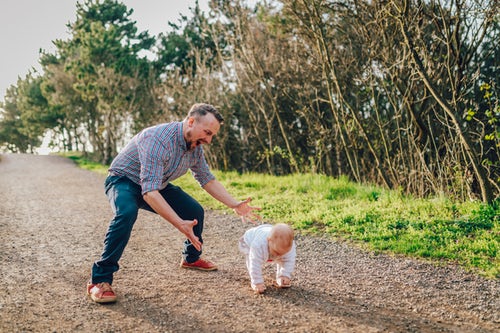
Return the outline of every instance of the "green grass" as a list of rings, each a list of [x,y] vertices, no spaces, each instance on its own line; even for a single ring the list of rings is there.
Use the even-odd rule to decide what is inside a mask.
[[[105,175],[107,172],[108,166],[101,164],[93,162],[88,158],[87,158],[81,153],[73,152],[70,152],[66,153],[58,153],[58,155],[66,157],[72,160],[79,166],[84,169],[96,172],[97,173]]]
[[[333,238],[339,238],[350,241],[370,251],[404,255],[429,260],[436,263],[451,262],[456,263],[469,270],[490,278],[500,278],[500,199],[490,206],[477,202],[453,202],[444,197],[424,199],[413,198],[396,191],[391,191],[376,187],[353,183],[344,178],[337,179],[320,175],[304,174],[278,177],[260,174],[247,174],[241,175],[235,172],[225,172],[213,171],[217,178],[237,198],[244,199],[250,195],[253,199],[252,204],[262,208],[261,215],[266,222],[286,222],[302,233],[327,234]],[[200,190],[199,186],[189,174],[173,182],[182,187],[207,208],[226,210],[228,209],[213,199],[205,192]],[[68,156],[85,168],[102,173],[106,173],[106,167],[91,163],[80,157]]]

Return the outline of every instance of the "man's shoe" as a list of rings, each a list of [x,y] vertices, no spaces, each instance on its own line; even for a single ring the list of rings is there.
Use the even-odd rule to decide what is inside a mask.
[[[213,263],[207,260],[201,259],[201,258],[196,261],[192,263],[188,263],[183,259],[182,258],[180,266],[183,268],[196,269],[198,270],[209,271],[217,270],[217,266]]]
[[[117,298],[110,284],[106,282],[99,283],[93,284],[89,282],[87,285],[87,293],[94,302],[99,303],[109,303],[116,302]]]

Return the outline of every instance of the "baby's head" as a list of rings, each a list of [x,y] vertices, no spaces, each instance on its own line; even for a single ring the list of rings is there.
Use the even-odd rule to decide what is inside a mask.
[[[285,254],[291,250],[293,242],[294,237],[294,233],[291,227],[286,224],[281,223],[273,226],[270,233],[268,237],[268,245],[271,256],[281,256]]]

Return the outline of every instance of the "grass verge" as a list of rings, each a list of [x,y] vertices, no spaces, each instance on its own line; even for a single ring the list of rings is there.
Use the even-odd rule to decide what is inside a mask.
[[[488,206],[480,202],[454,202],[444,197],[421,199],[404,195],[397,191],[353,183],[344,177],[338,179],[326,176],[309,174],[291,175],[278,177],[260,174],[239,174],[235,172],[213,171],[217,178],[235,197],[243,199],[249,196],[253,198],[252,204],[261,207],[263,220],[270,222],[286,222],[302,233],[323,234],[351,241],[360,246],[371,251],[404,255],[429,260],[435,263],[456,263],[467,269],[489,278],[500,278],[500,199]],[[227,208],[212,198],[204,191],[200,191],[199,184],[188,174],[173,182],[188,192],[207,208],[227,210]],[[102,174],[106,174],[106,166],[90,162],[79,155],[66,155],[82,167]]]

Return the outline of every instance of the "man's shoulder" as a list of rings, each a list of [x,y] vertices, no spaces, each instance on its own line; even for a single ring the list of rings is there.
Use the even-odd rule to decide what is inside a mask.
[[[155,125],[148,127],[143,131],[147,132],[155,132],[174,131],[178,131],[182,124],[181,122],[170,122],[168,123],[163,123]]]
[[[161,139],[171,138],[175,138],[178,134],[182,125],[180,122],[171,122],[169,123],[164,123],[152,126],[144,129],[141,134],[144,137],[157,137]]]

